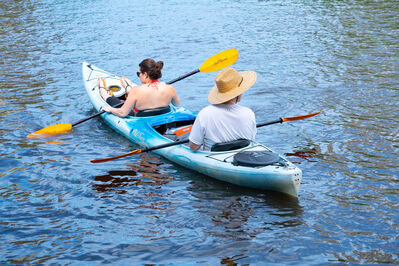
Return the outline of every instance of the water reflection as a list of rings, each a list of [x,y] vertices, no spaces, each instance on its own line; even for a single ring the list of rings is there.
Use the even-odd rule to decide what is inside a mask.
[[[95,176],[94,179],[98,183],[93,184],[93,189],[100,193],[109,192],[115,192],[119,194],[123,194],[127,193],[127,188],[132,186],[137,187],[153,186],[158,187],[167,184],[173,180],[173,178],[168,177],[158,168],[162,163],[159,158],[149,154],[142,154],[138,160],[126,165],[130,170],[111,170],[105,175]]]
[[[223,265],[234,266],[238,265],[240,260],[250,257],[243,254],[238,254],[240,255],[235,255],[230,257],[226,257],[222,259],[221,258],[220,264]]]
[[[301,149],[297,149],[297,150],[293,152],[285,153],[285,156],[290,157],[295,157],[303,159],[307,161],[308,162],[315,162],[319,161],[315,158],[319,158],[321,154],[321,150],[319,146],[309,144],[304,147],[301,147]],[[297,164],[301,164],[301,162],[299,161],[295,161],[291,159],[290,159],[292,163]]]
[[[164,245],[164,251],[155,256],[164,256],[177,246],[167,248],[170,241],[177,238],[187,245],[188,250],[182,247],[180,251],[181,255],[192,251],[189,247],[193,245],[191,236],[201,234],[203,239],[217,239],[218,245],[226,248],[230,245],[240,245],[244,246],[258,245],[247,241],[255,240],[268,232],[303,225],[303,209],[297,198],[291,197],[277,192],[259,191],[244,188],[218,181],[189,170],[179,171],[179,178],[173,178],[174,169],[167,169],[168,165],[163,159],[151,154],[146,154],[127,165],[128,170],[111,170],[105,175],[101,175],[94,178],[95,182],[92,186],[95,191],[105,195],[103,198],[115,197],[115,193],[128,195],[130,203],[122,208],[131,210],[133,217],[140,215],[141,219],[136,221],[137,236],[147,242],[149,249]],[[233,265],[248,256],[245,251],[235,255],[225,256],[231,252],[220,252],[220,263]],[[199,252],[210,255],[215,249],[213,243]],[[138,230],[141,220],[143,230]],[[182,190],[182,182],[187,186]],[[226,243],[219,244],[222,238]],[[180,185],[175,185],[176,181]],[[130,200],[131,196],[135,200]]]
[[[233,240],[248,240],[252,239],[268,230],[272,230],[280,228],[300,226],[303,222],[301,217],[303,210],[297,198],[288,196],[277,192],[261,191],[239,187],[214,180],[210,182],[205,180],[203,182],[191,181],[188,189],[193,197],[197,199],[196,203],[192,206],[207,220],[214,225],[204,230],[209,234],[222,238]],[[259,209],[268,210],[263,213],[258,212]],[[252,222],[257,220],[258,225]],[[203,178],[209,179],[207,176]]]

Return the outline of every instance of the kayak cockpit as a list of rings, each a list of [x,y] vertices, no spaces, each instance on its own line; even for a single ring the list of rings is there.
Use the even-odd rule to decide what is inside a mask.
[[[154,129],[161,135],[173,141],[187,140],[191,131],[192,125],[194,123],[194,119],[190,119],[190,120],[177,121],[169,122],[164,124],[153,126]]]

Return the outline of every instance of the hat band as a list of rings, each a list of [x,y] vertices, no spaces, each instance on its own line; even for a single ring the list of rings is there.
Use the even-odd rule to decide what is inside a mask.
[[[238,85],[239,88],[240,86],[243,81],[243,77],[241,75],[241,80],[239,84]]]

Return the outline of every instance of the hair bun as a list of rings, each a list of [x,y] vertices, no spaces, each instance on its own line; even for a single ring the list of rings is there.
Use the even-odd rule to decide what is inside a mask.
[[[156,62],[152,59],[150,58],[146,58],[148,59],[145,59],[139,64],[140,70],[143,73],[147,73],[149,76],[151,80],[156,80],[162,77],[162,74],[161,70],[163,67],[163,61],[160,61]]]
[[[163,61],[160,61],[156,62],[156,66],[159,70],[163,70],[162,69],[164,65]]]

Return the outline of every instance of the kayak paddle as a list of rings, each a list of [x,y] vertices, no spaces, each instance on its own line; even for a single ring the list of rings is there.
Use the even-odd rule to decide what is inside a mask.
[[[260,127],[268,125],[277,123],[281,123],[289,121],[294,121],[301,120],[315,116],[323,112],[323,110],[315,113],[299,116],[291,117],[281,118],[277,120],[260,124],[257,124],[257,127]]]
[[[239,54],[237,49],[232,48],[221,52],[207,59],[200,67],[200,68],[180,77],[169,82],[166,84],[172,84],[183,79],[195,74],[201,72],[207,73],[216,71],[226,67],[233,64],[237,59]],[[71,130],[75,126],[81,123],[105,113],[105,111],[101,111],[91,116],[78,121],[72,124],[57,124],[49,126],[28,135],[27,134],[27,138],[45,137],[47,136],[65,133]],[[121,103],[120,105],[114,106],[115,108],[123,104]]]
[[[207,73],[216,71],[231,65],[237,60],[239,54],[237,49],[233,48],[234,49],[229,49],[212,56],[212,57],[208,58],[200,67],[200,68],[180,77],[171,81],[169,84],[173,83],[180,80],[195,74],[199,72],[202,72]]]
[[[183,140],[164,144],[145,149],[141,150],[142,149],[137,149],[127,153],[120,155],[117,156],[100,159],[96,159],[89,161],[92,163],[100,163],[110,161],[121,158],[136,154],[147,152],[155,150],[182,144],[189,142],[188,138],[187,140]],[[306,115],[299,116],[293,117],[281,118],[277,120],[269,122],[257,124],[256,126],[257,128],[272,124],[281,123],[288,121],[295,121],[305,119],[319,114],[324,111],[320,111],[318,112]]]

